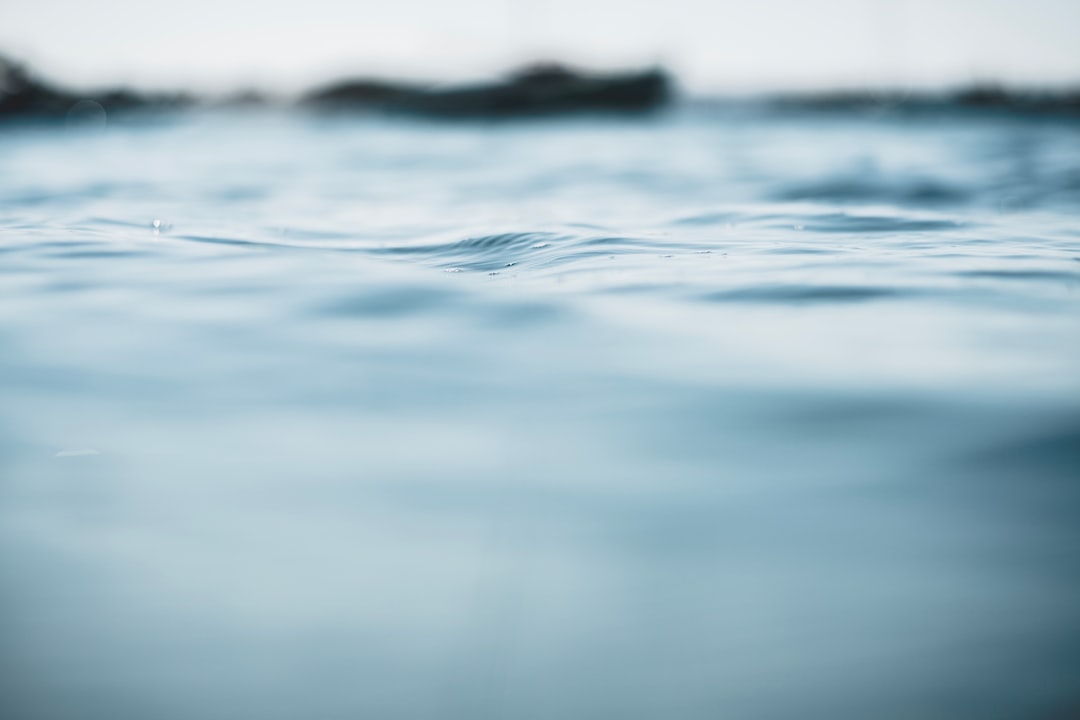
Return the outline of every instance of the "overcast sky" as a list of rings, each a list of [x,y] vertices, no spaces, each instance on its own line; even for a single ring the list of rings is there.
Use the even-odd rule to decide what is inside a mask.
[[[290,89],[333,75],[355,73],[456,79],[486,76],[528,58],[558,58],[600,67],[662,63],[672,68],[689,88],[702,92],[851,85],[939,85],[981,80],[1046,83],[1080,82],[1080,0],[755,0],[751,3],[710,0],[393,0],[346,2],[339,0],[188,0],[157,3],[147,0],[0,0],[0,51],[29,61],[52,77],[78,83],[129,82],[144,86],[185,86],[221,89],[251,84]]]

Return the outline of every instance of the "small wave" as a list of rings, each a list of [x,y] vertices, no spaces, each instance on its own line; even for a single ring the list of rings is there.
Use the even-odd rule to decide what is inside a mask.
[[[763,285],[706,293],[701,299],[712,302],[765,303],[797,304],[806,303],[856,303],[912,295],[912,291],[886,287],[833,285],[829,286],[817,285]]]
[[[723,211],[701,213],[675,219],[670,223],[675,226],[692,227],[724,226],[768,228],[786,231],[793,230],[826,233],[886,233],[951,231],[971,226],[969,222],[948,218],[881,215],[873,215],[860,213],[807,211],[811,206],[792,205],[788,213],[766,212],[755,213]]]
[[[268,247],[283,248],[298,247],[288,243],[279,243],[262,240],[253,240],[212,235],[203,235],[185,234],[173,236],[177,239],[192,242],[208,244],[247,247]]]
[[[151,254],[146,252],[129,248],[118,248],[116,249],[104,248],[98,249],[77,249],[65,250],[53,253],[53,257],[60,257],[75,260],[86,259],[90,260],[97,259],[110,259],[143,257]]]
[[[823,256],[843,254],[850,251],[843,248],[830,247],[826,248],[803,245],[801,246],[790,246],[771,248],[766,252],[771,255],[819,255]]]
[[[842,203],[883,203],[912,206],[961,204],[970,200],[969,194],[960,189],[935,180],[918,180],[906,182],[890,183],[853,177],[789,185],[774,194],[775,199],[785,201],[808,201]]]
[[[813,232],[830,233],[858,233],[862,234],[928,232],[954,231],[967,226],[965,224],[951,219],[920,218],[889,216],[853,215],[842,212],[808,218],[803,224],[803,229]]]
[[[449,242],[416,245],[412,244],[380,247],[370,251],[378,254],[415,259],[439,267],[456,271],[499,272],[509,268],[549,268],[594,258],[628,254],[682,252],[699,247],[681,244],[674,248],[671,242],[628,236],[596,235],[582,235],[547,232],[513,232],[477,236]]]
[[[338,299],[320,308],[321,312],[331,315],[350,317],[392,318],[414,314],[421,314],[455,306],[459,299],[458,294],[442,288],[422,287],[396,287],[388,289],[379,289]]]
[[[478,271],[494,271],[514,266],[536,253],[567,242],[572,239],[566,236],[540,232],[518,232],[477,236],[449,242],[417,245],[399,245],[376,248],[371,252],[397,257],[408,257],[430,262],[439,267],[463,269]]]
[[[744,213],[732,212],[706,212],[702,213],[686,216],[674,220],[672,224],[684,226],[706,226],[735,224],[744,221],[747,217]]]
[[[1055,270],[1012,270],[1000,269],[998,270],[974,270],[960,271],[954,274],[962,277],[1004,280],[1048,280],[1080,282],[1080,273]]]

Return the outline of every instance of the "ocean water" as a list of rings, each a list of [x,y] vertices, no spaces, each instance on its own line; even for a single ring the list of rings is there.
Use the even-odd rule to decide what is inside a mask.
[[[1066,718],[1080,709],[1080,126],[1075,121],[994,114],[804,113],[701,105],[652,118],[449,124],[265,112],[132,117],[109,123],[0,126],[0,716],[14,720],[541,719]]]

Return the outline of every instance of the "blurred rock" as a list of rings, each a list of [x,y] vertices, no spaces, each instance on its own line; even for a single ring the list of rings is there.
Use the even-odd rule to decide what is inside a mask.
[[[950,91],[910,90],[846,90],[777,96],[772,99],[774,104],[785,108],[798,109],[839,111],[896,112],[918,114],[950,112],[1011,112],[1026,114],[1080,115],[1080,88],[1051,89],[1008,88],[993,84],[976,84]]]
[[[428,85],[396,83],[366,79],[345,81],[314,90],[301,99],[301,105],[323,109],[376,111],[436,117],[507,117],[583,113],[638,113],[656,110],[669,102],[672,96],[670,79],[659,69],[637,72],[596,75],[584,74],[556,64],[539,64],[522,69],[501,82],[447,87]]]
[[[32,77],[25,67],[0,56],[0,117],[26,115],[49,116],[63,116],[80,98],[72,94],[50,86]]]
[[[92,103],[109,113],[140,109],[171,109],[189,106],[195,102],[192,96],[182,93],[143,93],[124,88],[116,88],[93,92],[78,92],[55,86],[37,78],[21,64],[0,56],[0,118],[21,117],[52,118],[65,118],[71,110],[81,104]]]

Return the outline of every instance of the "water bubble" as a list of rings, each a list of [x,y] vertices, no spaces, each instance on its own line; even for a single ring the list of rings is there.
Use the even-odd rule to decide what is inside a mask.
[[[76,126],[96,130],[105,128],[107,118],[105,109],[97,102],[90,100],[80,100],[70,107],[66,115],[67,126]]]
[[[451,268],[448,268],[444,269],[444,272],[451,273],[459,273],[463,270],[460,268],[455,267]]]
[[[549,246],[551,244],[548,242],[539,242],[530,246],[531,249],[541,249]]]

